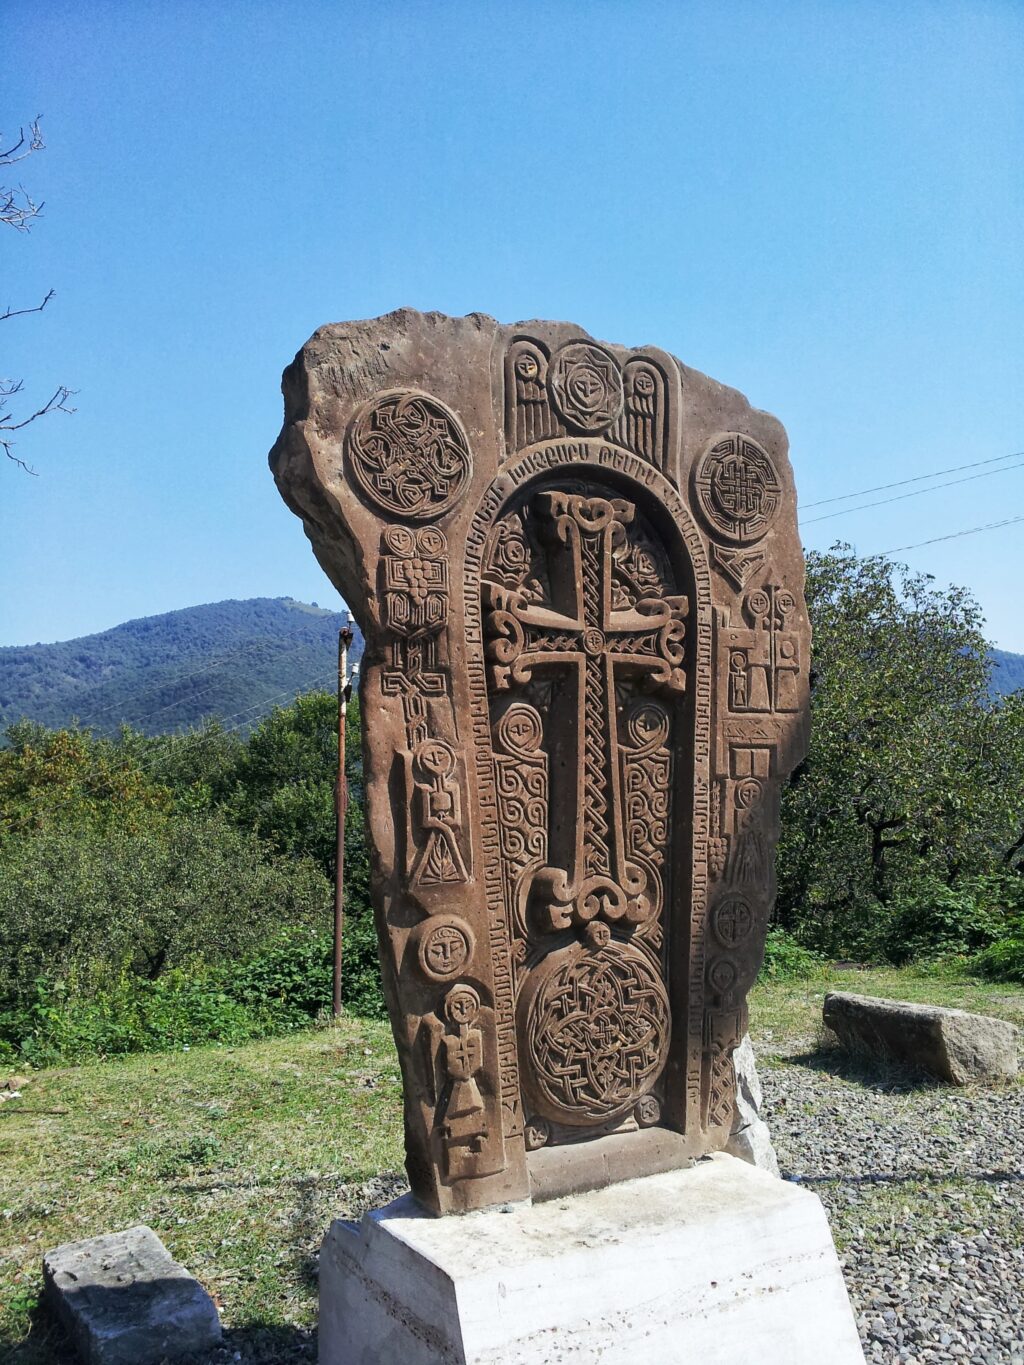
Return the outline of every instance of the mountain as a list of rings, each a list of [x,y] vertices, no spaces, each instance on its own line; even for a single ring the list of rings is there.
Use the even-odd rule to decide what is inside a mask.
[[[994,695],[1005,695],[1024,687],[1024,655],[1012,653],[997,649],[991,649],[990,654],[993,664],[990,689]]]
[[[297,692],[336,687],[337,634],[343,623],[343,615],[285,597],[223,601],[130,621],[101,633],[55,644],[0,648],[0,729],[23,716],[57,728],[76,719],[100,732],[115,733],[123,721],[147,733],[183,730],[213,715],[232,728],[247,729],[278,704],[287,704]],[[997,696],[1024,687],[1024,656],[993,649],[992,693]],[[357,633],[351,661],[359,658],[363,644]]]
[[[343,615],[285,597],[224,601],[133,620],[103,632],[60,643],[0,648],[0,729],[23,716],[56,728],[75,719],[99,732],[114,733],[123,721],[147,733],[183,730],[213,715],[230,727],[247,728],[277,704],[287,704],[297,692],[336,687],[337,641]],[[362,652],[358,633],[352,661]]]

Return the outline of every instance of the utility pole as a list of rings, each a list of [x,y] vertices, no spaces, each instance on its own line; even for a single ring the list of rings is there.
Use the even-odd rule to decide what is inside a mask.
[[[343,889],[345,821],[348,802],[348,787],[345,773],[347,704],[351,697],[353,680],[358,668],[357,664],[350,678],[348,671],[348,652],[353,642],[352,615],[348,611],[346,626],[339,631],[338,653],[337,705],[338,755],[337,777],[335,787],[336,829],[336,864],[334,905],[332,1016],[337,1019],[341,1014],[344,913],[344,893]]]

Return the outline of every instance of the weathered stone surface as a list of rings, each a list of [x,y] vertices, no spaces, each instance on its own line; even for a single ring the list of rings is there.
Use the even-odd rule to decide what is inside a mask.
[[[759,1115],[764,1099],[750,1036],[746,1034],[733,1056],[736,1079],[736,1102],[733,1126],[725,1151],[775,1176],[780,1174],[778,1162],[768,1126]]]
[[[771,1365],[859,1365],[864,1358],[823,1208],[817,1196],[721,1154],[686,1171],[676,1171],[530,1208],[476,1211],[456,1220],[427,1218],[408,1197],[363,1218],[361,1225],[334,1222],[320,1253],[320,1365],[440,1365],[531,1365],[532,1361],[635,1365],[635,1361],[730,1365],[749,1359]]]
[[[809,635],[786,437],[778,421],[661,350],[600,345],[569,323],[533,322],[504,327],[482,315],[457,318],[408,312],[320,329],[284,374],[285,423],[270,460],[282,496],[301,517],[319,560],[356,615],[366,641],[361,690],[374,897],[388,1003],[404,1077],[407,1167],[414,1192],[435,1213],[466,1210],[683,1164],[726,1145],[734,1123],[734,1052],[746,1029],[745,996],[758,971],[772,894],[779,783],[804,753]]]
[[[221,1329],[216,1307],[206,1290],[174,1260],[154,1232],[141,1224],[124,1231],[66,1244],[46,1253],[43,1264],[45,1287],[51,1306],[66,1327],[83,1359],[91,1365],[158,1365],[162,1361],[210,1349],[220,1341]]]
[[[1011,1023],[955,1009],[836,992],[826,995],[823,1008],[823,1021],[846,1046],[872,1055],[891,1058],[921,1068],[943,1080],[959,1085],[980,1081],[1010,1080],[1017,1074],[1020,1031]]]

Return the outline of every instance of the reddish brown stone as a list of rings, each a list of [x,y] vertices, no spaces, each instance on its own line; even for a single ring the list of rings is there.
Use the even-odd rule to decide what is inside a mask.
[[[805,751],[809,635],[792,479],[783,427],[742,397],[657,350],[599,345],[571,324],[534,322],[504,328],[484,315],[454,318],[405,310],[377,320],[323,327],[284,375],[286,421],[270,460],[281,494],[302,520],[320,563],[353,610],[367,640],[361,691],[374,894],[386,993],[404,1077],[407,1165],[414,1192],[429,1209],[448,1213],[530,1196],[544,1197],[678,1164],[727,1144],[736,1090],[731,1054],[746,1030],[745,997],[759,967],[772,892],[779,784]]]

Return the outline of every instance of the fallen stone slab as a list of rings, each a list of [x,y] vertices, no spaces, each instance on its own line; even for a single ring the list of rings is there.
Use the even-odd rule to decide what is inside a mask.
[[[1007,1080],[1017,1076],[1020,1031],[1009,1022],[956,1009],[835,992],[826,995],[822,1013],[825,1025],[837,1035],[844,1046],[861,1053],[905,1062],[952,1084]]]
[[[173,1258],[153,1231],[141,1224],[121,1232],[68,1243],[46,1253],[43,1264],[45,1288],[50,1305],[71,1336],[80,1355],[90,1365],[153,1365],[187,1354],[211,1349],[221,1340],[221,1327],[216,1307],[206,1290]]]

